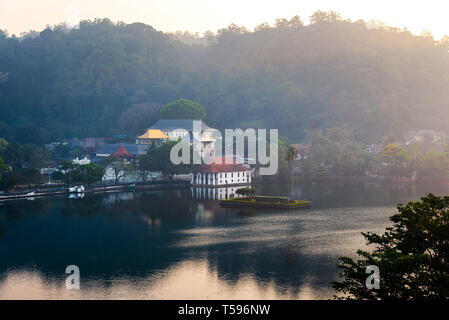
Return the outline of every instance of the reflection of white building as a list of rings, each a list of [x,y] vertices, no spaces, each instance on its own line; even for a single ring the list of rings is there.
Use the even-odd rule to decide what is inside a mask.
[[[243,186],[234,186],[232,187],[192,187],[191,190],[192,194],[192,198],[197,199],[214,200],[218,200],[225,199],[233,197],[244,197],[235,192]]]
[[[227,163],[225,158],[214,158],[212,164],[209,165],[205,164],[194,166],[192,170],[192,185],[205,186],[213,186],[246,185],[251,183],[251,175],[249,166],[245,165],[240,165],[232,160]]]

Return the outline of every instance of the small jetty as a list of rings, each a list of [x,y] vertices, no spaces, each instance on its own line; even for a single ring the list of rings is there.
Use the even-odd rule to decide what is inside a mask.
[[[252,197],[238,198],[224,199],[220,201],[220,205],[227,208],[236,207],[243,208],[241,207],[259,208],[280,209],[284,209],[288,210],[309,208],[312,205],[310,201],[300,200],[293,200],[288,197],[266,196],[250,196]]]

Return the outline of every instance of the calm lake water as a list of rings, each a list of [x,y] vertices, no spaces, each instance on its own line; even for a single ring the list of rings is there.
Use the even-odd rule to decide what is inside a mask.
[[[0,202],[0,299],[285,299],[329,299],[334,293],[328,284],[337,277],[337,257],[343,255],[354,256],[354,251],[366,245],[360,233],[364,231],[382,232],[389,223],[388,217],[394,213],[396,204],[418,199],[426,193],[449,194],[449,188],[438,186],[397,186],[366,183],[322,184],[296,185],[290,194],[291,198],[312,200],[314,208],[300,211],[244,211],[219,208],[218,201],[196,198],[198,194],[190,189],[112,194],[87,195],[82,199],[53,198]],[[65,268],[69,265],[76,265],[80,268],[81,290],[67,290],[65,286]],[[261,194],[289,195],[289,191],[274,186],[258,187]]]

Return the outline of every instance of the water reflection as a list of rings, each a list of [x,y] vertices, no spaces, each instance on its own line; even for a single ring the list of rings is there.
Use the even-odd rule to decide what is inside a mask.
[[[277,288],[273,282],[260,282],[250,274],[242,274],[237,282],[232,282],[225,279],[221,279],[217,270],[211,269],[206,260],[198,261],[184,261],[169,268],[165,271],[149,277],[130,278],[125,276],[111,279],[106,282],[102,279],[90,279],[81,286],[81,290],[67,290],[64,285],[64,278],[50,278],[37,271],[25,270],[8,272],[0,284],[0,299],[131,299],[217,299],[217,296],[221,299],[319,299],[328,295],[328,290],[319,290],[306,283],[298,290],[293,291],[289,288]]]
[[[236,193],[237,190],[245,186],[233,186],[231,187],[191,187],[192,198],[196,199],[200,199],[217,200],[226,199],[234,197],[244,197]]]
[[[417,199],[428,191],[438,194],[447,193],[446,187],[429,186],[403,187],[363,184],[317,184],[296,186],[290,194],[294,198],[307,198],[313,201],[313,209],[288,212],[282,211],[246,211],[220,208],[217,200],[196,198],[190,189],[133,193],[87,195],[82,199],[52,198],[4,202],[0,206],[0,299],[12,298],[67,299],[154,299],[236,299],[279,299],[328,298],[333,296],[328,284],[336,277],[337,256],[353,255],[355,248],[364,248],[365,242],[359,232],[366,231],[380,232],[389,224],[388,217],[395,212],[396,203]],[[65,290],[65,266],[75,264],[81,268],[81,291]],[[261,193],[287,195],[290,191],[276,186],[257,186]]]

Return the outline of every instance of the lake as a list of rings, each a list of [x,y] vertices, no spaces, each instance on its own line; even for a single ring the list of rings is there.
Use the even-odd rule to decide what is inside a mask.
[[[176,190],[100,194],[86,194],[83,198],[71,199],[60,197],[0,202],[0,299],[272,299],[329,299],[334,295],[329,283],[337,278],[338,257],[344,255],[353,256],[356,248],[366,248],[361,232],[371,231],[382,232],[390,223],[388,218],[394,213],[396,204],[418,199],[429,191],[439,195],[449,194],[448,186],[424,186],[359,183],[297,184],[292,191],[276,186],[258,186],[260,194],[289,195],[293,198],[312,200],[312,209],[293,211],[250,211],[220,208],[215,196],[211,197],[210,190],[197,191],[189,188]],[[67,290],[65,284],[66,276],[65,270],[68,265],[77,265],[80,270],[80,290]]]

